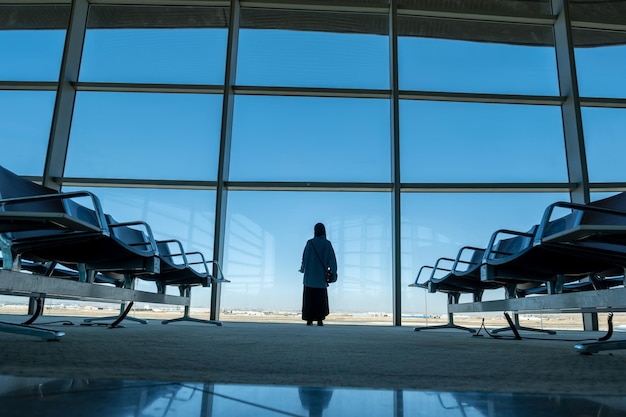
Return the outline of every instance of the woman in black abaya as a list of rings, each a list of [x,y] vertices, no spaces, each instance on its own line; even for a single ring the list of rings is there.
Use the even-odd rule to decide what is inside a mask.
[[[326,233],[325,226],[321,223],[317,223],[314,228],[314,237],[308,240],[304,249],[300,271],[304,273],[303,282],[304,288],[303,292],[302,319],[306,321],[308,325],[312,325],[316,321],[318,326],[322,326],[324,320],[329,313],[328,295],[327,288],[330,282],[336,282],[337,274],[337,263],[335,253],[331,243],[326,237]]]

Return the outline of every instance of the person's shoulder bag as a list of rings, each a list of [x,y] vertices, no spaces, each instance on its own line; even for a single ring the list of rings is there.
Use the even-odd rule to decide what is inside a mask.
[[[326,265],[325,264],[322,260],[314,244],[311,241],[311,244],[316,255],[316,256],[324,268],[326,272],[325,277],[326,283],[328,284],[336,281],[336,276],[332,271],[331,267]]]

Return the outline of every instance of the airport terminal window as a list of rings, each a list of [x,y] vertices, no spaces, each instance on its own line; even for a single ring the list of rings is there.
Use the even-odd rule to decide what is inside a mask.
[[[400,157],[403,182],[518,182],[567,181],[567,175],[560,107],[523,105],[440,102],[403,100],[400,104]]]
[[[89,27],[86,33],[79,81],[91,82],[144,83],[201,84],[222,84],[224,80],[227,32],[226,27],[211,27],[222,23],[225,19],[223,9],[183,7],[181,8],[92,6],[89,15]],[[163,23],[163,17],[166,13],[168,17],[167,23]]]
[[[242,28],[240,32],[237,77],[237,85],[285,86],[294,87],[318,87],[384,89],[389,89],[389,38],[380,34],[348,33],[319,32],[320,27],[327,25],[334,27],[349,24],[358,17],[348,13],[323,13],[242,9]],[[280,28],[280,22],[294,18],[303,20],[303,24],[310,24],[311,28],[294,28],[292,24],[287,28]]]
[[[399,84],[401,90],[416,90],[450,92],[509,94],[559,95],[555,50],[550,26],[515,25],[509,24],[421,18],[404,18],[399,19],[399,27],[412,34],[398,38]],[[447,28],[446,32],[459,38],[445,38],[437,33],[442,27]],[[483,41],[469,41],[467,33],[476,33]],[[504,33],[510,36],[510,43],[504,43],[501,38]],[[500,38],[495,43],[494,33]]]
[[[43,174],[44,167],[47,150],[55,98],[55,92],[33,91],[0,91],[0,106],[1,111],[0,134],[0,165],[20,175],[30,175],[39,176]]]
[[[43,81],[58,82],[66,30],[0,30],[0,80],[21,81]]]
[[[215,180],[217,176],[217,166],[221,121],[222,95],[78,92],[72,124],[65,175],[72,177],[88,177],[183,180]]]
[[[302,292],[302,274],[298,273],[306,240],[313,238],[313,225],[318,222],[323,222],[338,257],[339,269],[339,280],[328,289],[332,313],[365,311],[391,312],[391,250],[390,195],[386,193],[284,192],[259,192],[230,191],[228,195],[228,206],[225,249],[225,268],[232,281],[222,296],[222,306],[252,306],[259,309],[300,311]],[[381,321],[391,321],[389,316]]]
[[[499,229],[507,229],[526,231],[539,222],[546,207],[555,201],[569,201],[569,196],[565,193],[403,193],[401,198],[402,220],[402,311],[408,315],[418,312],[424,312],[424,290],[408,287],[414,280],[421,265],[433,265],[441,257],[454,258],[463,246],[486,247],[493,232]],[[428,294],[429,312],[445,313],[446,295]],[[427,280],[426,275],[420,282]],[[496,294],[502,298],[502,293]]]
[[[372,90],[390,91],[388,0],[304,0],[296,6],[252,0],[241,4],[239,41],[234,43],[236,78],[229,174],[224,185],[227,203],[224,267],[232,282],[222,294],[222,308],[279,309],[300,310],[302,276],[297,272],[303,247],[316,221],[325,221],[340,258],[340,282],[331,289],[331,310],[393,311],[392,192],[345,192],[353,183],[372,182],[392,186],[391,101],[387,98],[353,98],[373,95]],[[569,199],[568,193],[470,192],[482,183],[511,183],[510,187],[569,183],[560,106],[556,105],[485,104],[442,100],[480,100],[483,94],[499,94],[505,100],[535,96],[559,97],[550,0],[453,1],[397,0],[399,47],[401,210],[401,297],[403,314],[423,311],[424,293],[408,287],[420,266],[454,254],[464,244],[484,245],[496,227],[527,229],[538,220],[547,203]],[[130,188],[145,180],[200,181],[192,186],[214,188],[217,178],[223,94],[211,94],[224,85],[229,16],[228,2],[203,1],[201,6],[168,6],[162,1],[146,1],[143,5],[90,3],[74,113],[59,112],[72,121],[64,175],[69,177],[118,180],[129,188],[93,188],[115,218],[147,220],[162,238],[175,237],[207,254],[212,254],[217,191]],[[0,72],[0,164],[22,175],[39,176],[43,173],[70,8],[65,4],[0,5],[0,16],[18,17],[0,22]],[[619,100],[626,98],[622,74],[626,69],[624,14],[617,3],[570,2],[577,74],[581,98],[604,98],[599,107],[584,107],[582,113],[587,162],[593,191],[613,189],[625,180],[620,171],[626,115]],[[342,182],[331,192],[266,191],[282,182]],[[165,90],[206,85],[207,94],[119,92],[141,88],[140,82]],[[458,191],[406,192],[419,183],[436,186],[456,182]],[[417,100],[420,91],[441,94],[438,101]],[[351,90],[332,92],[353,97],[321,97],[333,88]],[[229,181],[241,181],[247,190],[229,189]]]
[[[617,32],[582,30],[573,30],[573,37],[575,45],[575,56],[579,93],[583,97],[626,98],[626,85],[623,81],[623,75],[626,71],[626,32]]]
[[[239,95],[235,99],[230,175],[230,180],[291,181],[330,181],[385,182],[390,179],[389,101],[382,99],[368,99],[248,96]]]
[[[594,182],[624,182],[623,157],[626,152],[626,109],[616,108],[582,108],[584,135],[589,181]]]

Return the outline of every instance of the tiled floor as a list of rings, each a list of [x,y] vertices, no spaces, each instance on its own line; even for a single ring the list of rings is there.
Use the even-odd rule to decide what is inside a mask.
[[[384,390],[240,385],[107,380],[64,379],[0,376],[0,416],[47,416],[149,417],[270,416],[324,416],[328,417],[367,416],[411,417],[424,416],[450,417],[454,416],[559,417],[614,417],[626,415],[626,397],[595,397],[575,396],[438,392],[403,390]]]

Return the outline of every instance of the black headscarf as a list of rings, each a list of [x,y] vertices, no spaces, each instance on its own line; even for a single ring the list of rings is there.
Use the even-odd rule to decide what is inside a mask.
[[[326,232],[324,224],[320,223],[317,223],[314,227],[314,235],[315,237],[322,236],[326,236]]]

